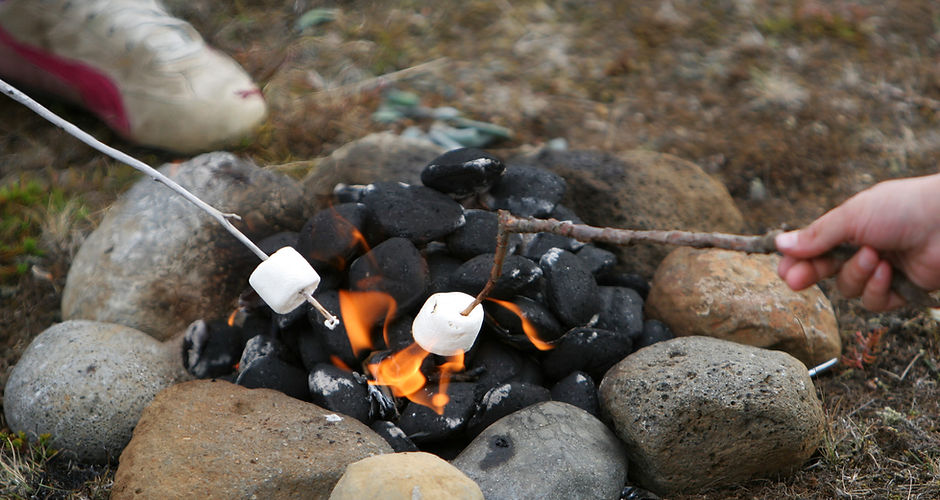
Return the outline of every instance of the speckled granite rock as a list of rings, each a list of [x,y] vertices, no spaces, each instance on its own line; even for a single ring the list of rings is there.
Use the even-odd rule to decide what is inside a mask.
[[[631,480],[661,495],[694,494],[708,488],[726,486],[754,478],[793,471],[801,466],[821,444],[827,427],[823,410],[805,366],[788,354],[706,337],[689,336],[660,342],[638,351],[611,368],[599,386],[602,414],[608,419],[623,442],[631,465]]]
[[[101,463],[115,460],[131,438],[132,432],[143,409],[159,391],[186,377],[180,356],[181,350],[178,341],[170,341],[164,344],[137,330],[120,325],[90,321],[74,320],[54,325],[37,336],[27,348],[12,371],[4,390],[4,410],[8,424],[15,431],[24,431],[34,435],[49,433],[53,436],[52,446],[62,449],[84,462]]]

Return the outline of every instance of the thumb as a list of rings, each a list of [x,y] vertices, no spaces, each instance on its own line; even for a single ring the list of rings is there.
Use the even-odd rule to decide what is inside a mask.
[[[778,251],[786,255],[802,259],[806,259],[820,256],[838,245],[851,240],[853,232],[849,217],[849,211],[842,205],[831,210],[803,229],[779,234],[775,240]]]

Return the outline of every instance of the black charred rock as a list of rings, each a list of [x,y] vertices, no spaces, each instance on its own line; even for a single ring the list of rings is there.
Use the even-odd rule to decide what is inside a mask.
[[[523,382],[537,385],[541,385],[543,379],[540,367],[536,361],[514,349],[508,347],[503,343],[485,339],[477,342],[476,346],[470,351],[466,372],[481,372],[476,381],[478,398],[491,388],[509,382]]]
[[[547,352],[542,361],[543,370],[546,377],[551,380],[558,380],[575,371],[585,371],[597,380],[602,379],[607,370],[632,352],[633,343],[629,337],[617,332],[595,328],[582,327],[570,330],[559,341],[556,348]]]
[[[643,301],[639,294],[631,288],[601,286],[598,287],[601,306],[597,321],[593,326],[600,328],[615,331],[626,335],[635,340],[644,330],[643,313]]]
[[[324,265],[337,269],[345,269],[350,261],[365,250],[364,232],[367,215],[366,205],[357,203],[343,203],[320,211],[306,221],[298,236],[297,249],[319,271]]]
[[[461,259],[466,260],[481,254],[495,254],[497,240],[498,226],[498,215],[494,212],[484,210],[472,209],[465,211],[466,223],[448,236],[445,241],[450,252]],[[509,235],[508,244],[508,252],[511,254],[521,241],[521,235],[513,233]]]
[[[330,353],[321,334],[311,328],[297,334],[297,350],[305,369],[309,371],[316,365],[320,363],[325,363],[330,361]]]
[[[536,262],[546,253],[552,248],[556,248],[573,252],[578,251],[585,244],[574,239],[552,233],[537,233],[524,243],[523,247],[519,254]]]
[[[361,201],[364,196],[365,192],[369,189],[369,185],[338,183],[333,190],[333,197],[338,204],[357,203]]]
[[[411,452],[418,451],[417,447],[407,436],[404,431],[392,422],[383,420],[379,420],[372,423],[371,429],[384,439],[392,448],[396,453],[405,452]]]
[[[452,277],[463,263],[462,261],[448,254],[440,252],[426,254],[425,258],[428,266],[429,276],[429,284],[427,294],[430,295],[435,293],[452,291],[451,286],[451,281]]]
[[[608,272],[613,269],[617,262],[617,256],[613,252],[603,249],[591,244],[586,244],[575,253],[585,264],[592,274],[596,277]]]
[[[410,315],[405,315],[390,322],[385,330],[385,342],[389,350],[396,352],[404,349],[414,343],[414,339],[412,333],[412,325],[414,321],[414,317]]]
[[[599,416],[599,401],[596,384],[588,373],[581,371],[575,371],[562,379],[551,388],[551,392],[552,400],[567,403],[580,408],[590,413],[595,416]]]
[[[538,265],[526,258],[516,255],[507,255],[504,261],[501,273],[489,295],[494,298],[507,299],[518,295],[536,291],[539,287],[543,272]],[[490,276],[493,264],[493,254],[481,254],[465,262],[460,266],[452,277],[450,284],[454,291],[460,291],[475,296],[484,288]]]
[[[364,378],[329,364],[318,364],[308,373],[307,382],[311,402],[323,408],[345,414],[367,424],[371,421],[370,416],[370,409],[371,405],[368,388]]]
[[[257,335],[247,341],[241,354],[238,364],[240,374],[248,366],[257,359],[268,357],[275,357],[285,361],[289,361],[293,360],[295,355],[277,338],[266,335]]]
[[[658,320],[652,319],[647,319],[644,323],[642,332],[635,341],[634,350],[637,350],[655,343],[674,338],[675,336],[668,326]]]
[[[467,426],[467,432],[472,436],[476,436],[488,426],[505,416],[539,402],[552,400],[550,391],[541,386],[525,383],[513,382],[491,388],[483,397]]]
[[[305,302],[290,312],[284,314],[272,313],[274,316],[274,321],[278,330],[283,330],[288,328],[299,321],[307,319],[310,307],[309,303]]]
[[[273,355],[266,355],[254,359],[245,367],[241,369],[235,383],[247,388],[267,388],[276,390],[294,398],[309,401],[309,393],[306,382],[306,371],[284,361]]]
[[[536,331],[537,340],[545,344],[550,344],[558,340],[566,331],[549,309],[541,303],[525,297],[518,296],[508,301],[509,304],[492,301],[484,301],[484,307],[486,314],[485,324],[499,339],[519,349],[526,351],[534,351],[538,349],[525,333],[523,319]]]
[[[636,290],[644,301],[647,299],[650,289],[650,285],[648,281],[640,275],[635,273],[603,273],[597,277],[598,284],[604,286],[617,286],[630,288]]]
[[[274,253],[280,249],[289,246],[296,249],[298,242],[298,233],[286,231],[273,234],[264,238],[257,243],[257,246],[264,252],[269,255]]]
[[[421,172],[421,181],[425,186],[458,198],[462,198],[485,191],[496,182],[505,171],[505,166],[501,160],[490,154],[475,148],[462,148],[447,152],[430,162]]]
[[[312,331],[310,338],[302,337],[298,339],[301,346],[301,352],[308,351],[309,361],[313,362],[315,357],[311,349],[325,348],[327,360],[334,356],[347,366],[356,367],[369,353],[354,353],[348,337],[346,327],[341,314],[338,291],[334,290],[323,290],[314,294],[316,299],[327,309],[338,317],[341,321],[332,330],[325,325],[323,317],[312,307],[308,312],[308,318]]]
[[[419,307],[428,286],[428,270],[426,262],[412,242],[404,238],[397,237],[389,239],[374,247],[371,251],[355,260],[349,268],[349,279],[350,289],[360,291],[378,291],[391,295],[397,305],[398,312],[407,312]]]
[[[626,485],[621,492],[620,500],[661,500],[661,497],[649,491],[639,487],[631,485]]]
[[[505,173],[490,191],[493,208],[508,210],[515,215],[525,217],[531,216],[541,218],[550,216],[564,195],[566,187],[564,179],[556,174],[540,168],[528,166],[510,166]]]
[[[545,253],[539,263],[545,277],[545,284],[543,291],[548,304],[562,323],[568,327],[585,326],[600,309],[598,285],[590,271],[580,258],[568,251],[557,249],[552,249]]]
[[[196,378],[206,378],[219,377],[233,372],[240,358],[246,342],[240,328],[229,326],[226,322],[197,320],[188,327],[184,335],[182,358],[185,369]]]
[[[399,237],[409,239],[416,245],[424,245],[431,241],[444,237],[465,223],[463,207],[445,194],[423,186],[414,186],[402,183],[382,182],[369,185],[361,200],[368,207],[368,222],[370,241],[379,241],[383,239]]]
[[[568,221],[574,224],[584,224],[583,220],[571,209],[564,205],[558,204],[548,217],[561,221]]]
[[[430,442],[442,441],[463,432],[475,408],[474,397],[474,384],[470,383],[456,382],[447,385],[447,393],[449,400],[445,406],[442,415],[438,415],[433,409],[410,401],[403,410],[398,425],[412,441],[419,445]],[[426,393],[430,390],[425,388]]]

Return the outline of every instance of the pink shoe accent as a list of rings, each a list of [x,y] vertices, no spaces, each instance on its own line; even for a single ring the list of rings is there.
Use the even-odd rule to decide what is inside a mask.
[[[62,58],[38,48],[23,44],[14,39],[8,32],[0,28],[0,43],[6,45],[24,59],[58,79],[64,84],[77,90],[82,98],[81,104],[94,113],[116,131],[126,136],[130,137],[130,123],[125,111],[121,95],[113,81],[105,75],[93,68],[79,62]]]

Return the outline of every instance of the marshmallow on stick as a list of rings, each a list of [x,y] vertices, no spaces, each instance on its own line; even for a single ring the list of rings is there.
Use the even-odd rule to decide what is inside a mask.
[[[416,316],[412,326],[412,332],[415,342],[426,351],[443,356],[450,356],[469,350],[475,341],[482,325],[484,314],[482,305],[477,304],[466,317],[461,312],[474,301],[474,297],[461,292],[435,293],[430,296]]]
[[[258,265],[249,278],[249,283],[264,301],[278,314],[286,314],[295,309],[311,297],[320,282],[320,277],[305,258],[293,248],[288,246],[280,249]]]

